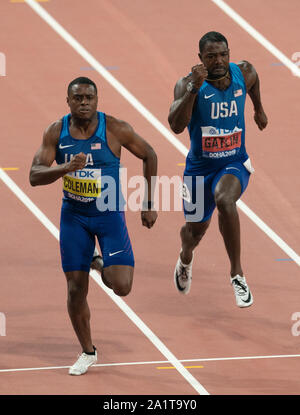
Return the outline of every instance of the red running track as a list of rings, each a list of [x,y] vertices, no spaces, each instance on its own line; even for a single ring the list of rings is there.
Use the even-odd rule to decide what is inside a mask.
[[[173,271],[179,251],[179,230],[184,221],[182,212],[161,212],[154,228],[150,231],[142,228],[139,213],[128,212],[127,221],[136,257],[134,291],[124,300],[131,308],[179,360],[191,360],[184,365],[201,367],[187,369],[211,395],[278,395],[299,394],[300,339],[292,333],[292,315],[299,310],[299,267],[241,211],[243,267],[255,298],[254,306],[243,311],[236,307],[229,281],[229,265],[218,229],[215,214],[211,227],[195,254],[192,291],[185,297],[179,296],[173,285]],[[218,30],[228,38],[232,61],[246,59],[253,63],[260,76],[263,103],[269,118],[268,128],[260,133],[253,120],[252,108],[248,100],[246,112],[247,132],[247,147],[256,171],[242,200],[296,252],[299,246],[299,196],[298,96],[299,80],[272,55],[209,0],[189,2],[189,8],[177,1],[80,0],[50,1],[40,4],[101,63],[165,126],[176,80],[188,72],[197,61],[198,39],[208,30]],[[100,351],[99,365],[80,378],[68,376],[66,367],[72,364],[80,350],[67,315],[65,279],[61,270],[57,241],[1,180],[2,256],[2,272],[0,296],[1,311],[6,317],[6,336],[0,336],[0,395],[54,394],[143,395],[196,395],[196,391],[177,370],[157,368],[168,366],[165,357],[91,279],[89,297],[93,338]],[[100,88],[100,109],[127,121],[154,146],[159,158],[159,176],[182,175],[184,158],[173,146],[25,3],[12,3],[7,0],[0,4],[1,25],[0,44],[7,58],[7,76],[0,78],[3,103],[1,113],[2,137],[1,168],[14,167],[19,169],[5,172],[58,228],[61,198],[61,182],[41,188],[30,188],[28,174],[33,155],[40,143],[44,128],[68,111],[65,100],[68,81],[79,75],[91,77]],[[231,0],[227,3],[290,58],[299,46],[298,19],[299,7],[297,0],[290,0],[288,9],[281,1],[250,2]],[[125,151],[121,157],[129,175],[141,174],[142,165]],[[188,147],[188,136],[186,131],[177,137]],[[134,365],[110,365],[114,363],[139,363]],[[17,369],[36,368],[27,372]]]

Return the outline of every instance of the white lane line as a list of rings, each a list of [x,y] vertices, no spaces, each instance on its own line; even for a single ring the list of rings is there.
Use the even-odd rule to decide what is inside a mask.
[[[69,33],[39,4],[34,1],[36,0],[25,0],[26,3],[61,37],[85,60],[113,87],[145,118],[161,133],[165,136],[166,139],[182,153],[186,155],[188,151],[184,145],[162,124],[119,82],[105,67],[101,64]]]
[[[232,19],[240,26],[258,42],[264,47],[280,61],[289,69],[290,69],[293,75],[300,77],[300,68],[269,41],[262,35],[242,17],[233,9],[222,0],[210,0],[214,3],[220,8]]]
[[[291,247],[262,220],[240,199],[237,203],[238,207],[259,227],[262,231],[268,235],[270,239],[282,249],[299,267],[300,265],[300,257]]]
[[[295,354],[293,355],[277,355],[255,356],[232,357],[214,358],[192,359],[187,359],[179,360],[180,363],[195,363],[199,362],[230,361],[256,360],[265,359],[293,358],[299,358],[300,354]],[[107,367],[130,366],[148,365],[167,364],[171,362],[167,360],[165,361],[155,361],[133,362],[124,362],[116,363],[96,364],[92,367]],[[62,369],[67,369],[71,366],[51,366],[47,367],[40,367],[26,368],[4,369],[0,369],[0,373],[12,372],[29,371],[55,370]]]
[[[102,283],[102,280],[100,276],[96,271],[93,270],[89,273],[96,283],[100,286],[128,317],[142,332],[152,343],[168,360],[178,371],[189,384],[201,395],[209,395],[208,391],[201,385],[195,377],[191,375],[189,371],[181,364],[175,356],[161,341],[153,332],[134,312],[121,298],[116,295]],[[7,186],[18,198],[51,233],[59,241],[59,231],[55,226],[32,201],[27,196],[7,174],[0,168],[0,178]]]
[[[55,226],[46,216],[31,200],[4,171],[0,167],[0,178],[17,197],[34,215],[50,232],[58,241],[59,239],[59,230]]]
[[[131,320],[144,334],[153,344],[168,360],[177,370],[188,382],[200,395],[209,395],[209,393],[197,379],[193,377],[190,373],[178,360],[174,355],[160,340],[150,329],[119,296],[115,295],[109,288],[104,285],[100,276],[95,270],[91,270],[91,275],[94,279],[101,287]]]
[[[72,36],[39,4],[32,0],[26,0],[24,1],[57,33],[85,60],[113,87],[148,121],[182,154],[186,157],[188,153],[188,149],[158,120],[113,76]],[[245,214],[264,232],[289,256],[300,266],[300,256],[290,247],[267,225],[243,202],[240,199],[237,204],[241,211]]]

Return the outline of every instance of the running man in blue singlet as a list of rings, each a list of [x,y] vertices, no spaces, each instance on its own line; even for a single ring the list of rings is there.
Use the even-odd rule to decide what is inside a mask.
[[[121,190],[120,179],[120,164],[121,148],[124,147],[137,157],[143,161],[143,169],[145,181],[145,206],[141,213],[142,224],[151,229],[157,218],[157,213],[152,207],[154,181],[150,180],[157,175],[157,157],[152,147],[134,131],[129,124],[97,110],[98,100],[97,88],[94,82],[87,78],[82,77],[74,79],[68,86],[67,102],[71,113],[52,124],[45,130],[42,143],[34,157],[30,173],[30,185],[46,185],[62,178],[63,184],[63,197],[60,227],[60,244],[62,267],[66,276],[68,291],[68,311],[72,324],[82,348],[82,354],[68,372],[72,375],[80,375],[86,372],[89,366],[97,362],[97,351],[92,342],[90,326],[90,311],[87,301],[89,273],[95,247],[95,237],[97,237],[102,253],[102,265],[101,274],[103,282],[119,296],[125,296],[131,291],[134,268],[134,258],[131,244],[126,225],[124,213],[124,201]],[[56,159],[57,166],[51,166]]]
[[[267,124],[267,118],[261,102],[259,80],[257,73],[252,64],[244,60],[236,64],[230,63],[228,43],[225,37],[217,32],[208,32],[199,41],[199,56],[201,63],[192,67],[191,73],[179,80],[175,86],[173,102],[170,109],[168,120],[172,130],[177,134],[188,128],[191,145],[186,160],[183,189],[183,200],[186,222],[180,232],[182,247],[175,269],[174,276],[175,285],[179,292],[186,294],[191,290],[193,252],[208,228],[215,206],[218,210],[219,228],[224,240],[231,267],[231,281],[238,307],[247,307],[253,303],[253,298],[242,269],[240,255],[240,226],[236,203],[247,187],[250,174],[254,171],[245,147],[245,130],[244,111],[246,95],[248,92],[254,107],[254,119],[259,129],[263,130]]]

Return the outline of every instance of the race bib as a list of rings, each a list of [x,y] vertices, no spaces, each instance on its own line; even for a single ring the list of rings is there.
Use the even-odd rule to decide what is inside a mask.
[[[217,128],[210,126],[202,127],[202,153],[203,157],[210,158],[221,158],[233,156],[237,154],[241,146],[241,141],[242,129],[236,127],[232,130],[217,129]]]
[[[86,201],[83,199],[93,200],[101,195],[101,169],[83,169],[73,172],[71,172],[63,176],[63,189],[67,194],[67,196],[73,199],[81,201]],[[78,197],[72,197],[72,195],[76,195]]]

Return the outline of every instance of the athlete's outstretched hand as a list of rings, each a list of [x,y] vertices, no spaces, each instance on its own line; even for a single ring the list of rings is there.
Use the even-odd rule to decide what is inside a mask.
[[[154,224],[156,221],[158,215],[156,211],[154,210],[150,210],[146,211],[142,211],[141,213],[141,217],[143,226],[145,226],[150,229]]]
[[[83,169],[85,167],[87,155],[81,152],[82,153],[77,154],[72,158],[70,162],[66,164],[66,169],[68,172],[72,172]]]
[[[203,64],[196,64],[198,65],[193,66],[191,70],[192,72],[191,77],[192,79],[191,80],[195,88],[200,88],[204,81],[207,77],[208,76],[208,72],[206,68]]]
[[[254,115],[254,119],[259,129],[262,130],[267,126],[268,120],[266,115],[263,109],[257,111],[255,111]]]

